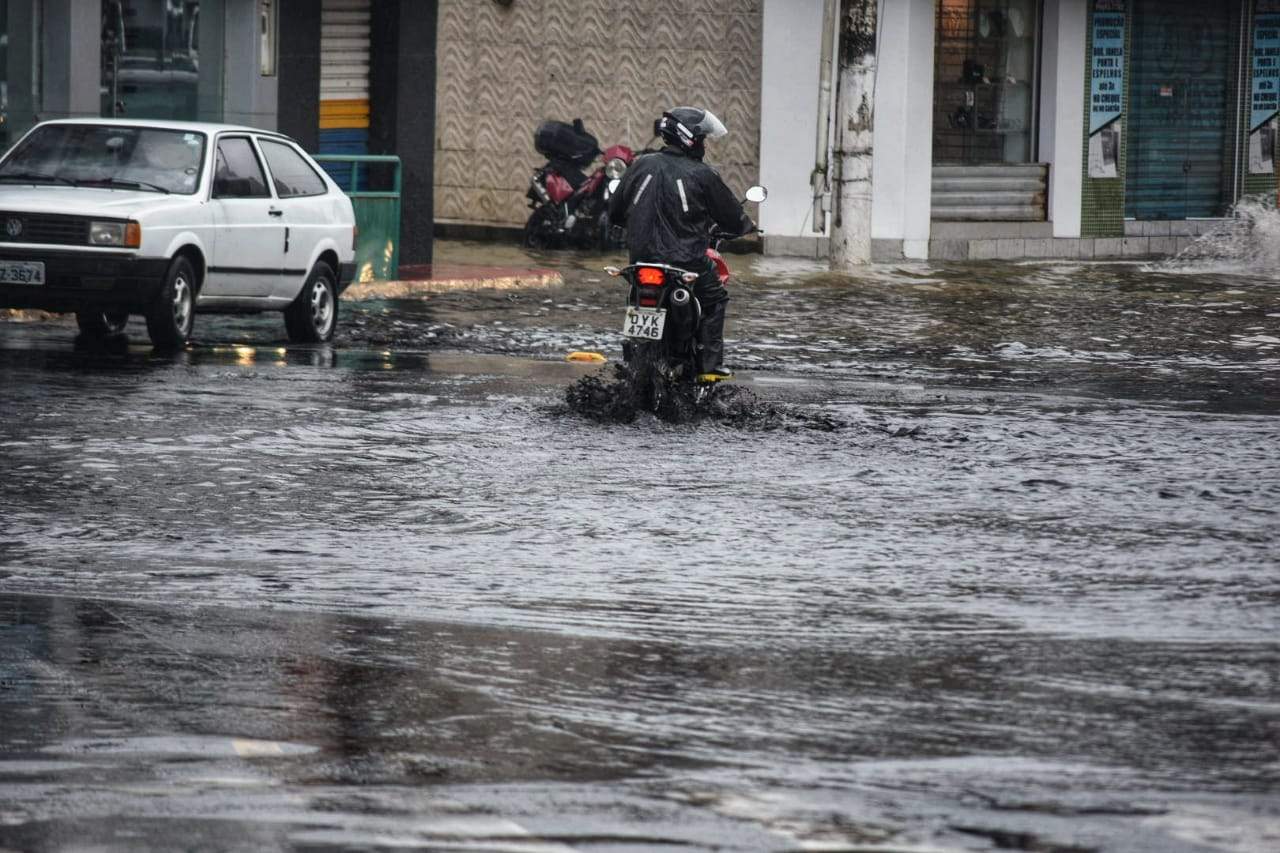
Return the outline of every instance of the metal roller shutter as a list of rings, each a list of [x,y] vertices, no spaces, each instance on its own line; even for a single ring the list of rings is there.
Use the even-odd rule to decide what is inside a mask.
[[[370,32],[370,0],[322,0],[321,13],[320,134],[321,153],[340,154],[364,154],[368,151]]]
[[[1237,72],[1236,2],[1205,3],[1198,0],[1136,0],[1134,7],[1129,97],[1130,119],[1126,174],[1126,215],[1143,221],[1221,216],[1230,202],[1230,154],[1228,140],[1236,127],[1233,75]]]

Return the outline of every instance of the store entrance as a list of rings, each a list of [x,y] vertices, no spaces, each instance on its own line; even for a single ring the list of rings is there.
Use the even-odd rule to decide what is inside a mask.
[[[1239,110],[1234,97],[1234,73],[1238,72],[1240,15],[1240,3],[1206,3],[1201,0],[1134,0],[1129,93],[1129,132],[1126,169],[1126,217],[1142,220],[1172,220],[1222,216],[1234,200],[1235,149],[1228,141],[1239,136]]]

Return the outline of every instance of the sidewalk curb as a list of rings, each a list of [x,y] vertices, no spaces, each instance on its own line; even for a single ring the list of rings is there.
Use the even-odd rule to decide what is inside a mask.
[[[506,290],[545,289],[563,284],[563,276],[555,270],[535,269],[480,273],[471,276],[451,275],[444,277],[413,280],[382,281],[378,280],[353,284],[343,294],[344,300],[357,301],[369,299],[405,299],[422,298],[432,294],[474,290]]]

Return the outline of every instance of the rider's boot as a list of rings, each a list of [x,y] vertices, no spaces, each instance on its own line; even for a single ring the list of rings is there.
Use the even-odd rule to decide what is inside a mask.
[[[733,374],[723,366],[724,345],[723,336],[728,300],[726,299],[705,308],[698,334],[699,341],[700,381],[717,381],[731,377]]]

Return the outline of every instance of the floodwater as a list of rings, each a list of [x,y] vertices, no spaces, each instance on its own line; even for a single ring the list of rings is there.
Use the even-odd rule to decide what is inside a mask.
[[[764,850],[1260,851],[1280,848],[1280,517],[1280,275],[1252,260],[1203,256],[1162,264],[878,265],[857,277],[837,277],[806,261],[735,257],[727,359],[772,418],[601,424],[568,410],[564,389],[597,368],[563,362],[570,349],[618,354],[622,289],[597,271],[607,260],[456,243],[440,246],[441,260],[559,266],[563,287],[348,303],[335,346],[289,347],[277,318],[197,318],[197,343],[174,357],[150,353],[139,325],[128,348],[76,348],[66,322],[0,322],[0,849],[96,849]]]

